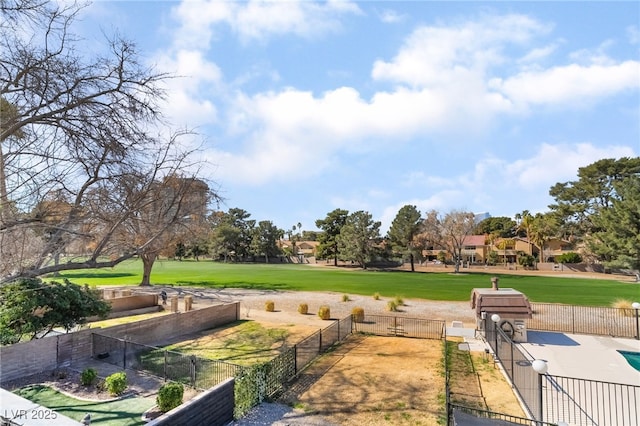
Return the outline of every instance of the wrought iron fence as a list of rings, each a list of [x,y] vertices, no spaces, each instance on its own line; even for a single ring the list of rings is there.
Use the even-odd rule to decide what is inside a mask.
[[[538,373],[532,367],[532,362],[508,336],[487,316],[484,325],[486,339],[530,414],[538,422],[556,422],[561,421],[578,425],[600,425],[637,426],[640,415],[640,386],[606,382],[577,378],[571,378]]]
[[[542,408],[541,419],[549,421],[553,419],[576,425],[594,425],[637,426],[640,419],[640,386],[565,377],[545,374],[540,376],[542,384]]]
[[[525,417],[514,416],[502,413],[468,407],[459,404],[449,403],[448,408],[450,411],[448,417],[448,426],[454,426],[460,424],[477,424],[477,420],[470,420],[469,417],[475,419],[479,418],[486,419],[499,420],[507,422],[514,425],[518,424],[530,426],[557,426],[557,423],[551,423],[533,420]]]
[[[353,331],[384,336],[392,336],[411,337],[429,339],[442,339],[445,334],[445,322],[441,320],[431,320],[398,316],[382,315],[369,315],[365,314],[363,322],[353,322]]]
[[[543,303],[532,303],[533,317],[527,320],[527,328],[533,330],[566,332],[576,334],[606,335],[610,336],[632,338],[639,338],[638,310],[626,308],[593,307]]]
[[[113,337],[92,333],[93,347],[93,357],[100,360],[120,367],[124,369],[131,369],[141,371],[154,375],[167,381],[173,381],[182,383],[198,389],[207,389],[235,375],[240,366],[222,361],[211,360],[167,350],[154,346],[144,345]]]

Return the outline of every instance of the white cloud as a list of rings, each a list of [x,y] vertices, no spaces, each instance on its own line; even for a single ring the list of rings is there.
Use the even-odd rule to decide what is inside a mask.
[[[395,23],[399,23],[405,20],[407,16],[396,11],[391,9],[385,9],[378,12],[379,19],[385,23],[389,23],[393,24]]]
[[[547,58],[557,50],[558,46],[557,44],[551,44],[546,46],[538,48],[531,49],[527,54],[518,60],[519,63],[525,65],[533,63],[534,64],[538,62]]]
[[[391,61],[378,60],[373,64],[371,74],[376,83],[397,83],[394,88],[376,92],[367,99],[354,87],[340,87],[318,94],[290,87],[285,89],[249,95],[240,91],[225,100],[228,111],[222,120],[226,134],[238,140],[231,153],[219,150],[210,153],[214,163],[220,165],[220,176],[238,183],[260,184],[272,181],[283,181],[295,176],[311,178],[324,172],[338,153],[372,150],[394,146],[425,135],[442,135],[468,141],[487,130],[498,117],[524,111],[538,104],[558,104],[563,107],[595,100],[625,91],[638,89],[639,62],[631,61],[615,64],[567,65],[544,69],[540,65],[498,78],[491,78],[492,72],[502,65],[530,65],[554,52],[558,45],[552,44],[537,48],[532,43],[536,37],[547,34],[551,27],[523,15],[484,16],[479,21],[468,21],[449,26],[421,27],[412,32]],[[331,23],[342,13],[357,13],[357,7],[345,2],[317,3],[313,2],[291,3],[256,1],[247,3],[199,3],[204,9],[190,21],[186,18],[183,24],[191,30],[225,21],[245,38],[285,32],[303,35],[299,22],[312,23],[305,31],[327,30],[320,22]],[[179,70],[193,74],[193,81],[179,88],[173,100],[176,111],[201,119],[215,117],[215,107],[203,93],[222,82],[222,74],[215,64],[207,62],[195,49],[178,50],[172,63]],[[505,46],[521,45],[526,52],[520,61],[505,57]],[[178,8],[183,17],[190,17],[195,6],[188,1]],[[285,7],[278,25],[272,27],[267,17]],[[189,99],[196,99],[190,106]]]
[[[547,189],[558,182],[576,180],[578,169],[604,158],[632,157],[636,155],[630,147],[620,146],[597,147],[591,143],[565,144],[554,145],[547,143],[543,143],[536,154],[531,158],[518,160],[509,164],[504,164],[503,173],[504,178],[514,182],[516,188],[527,190],[534,190]]]
[[[206,47],[214,36],[214,25],[225,23],[243,40],[261,41],[275,35],[294,34],[301,37],[313,37],[338,30],[341,26],[340,17],[347,14],[361,14],[360,9],[356,4],[348,1],[330,1],[322,3],[307,1],[289,1],[255,0],[240,2],[212,0],[208,1],[184,1],[173,11],[181,25],[178,32],[177,40],[180,45]]]
[[[425,87],[457,84],[468,78],[479,80],[488,69],[503,62],[502,50],[505,45],[527,43],[534,35],[547,32],[549,28],[532,19],[522,15],[507,15],[505,16],[490,16],[478,21],[468,21],[457,26],[420,27],[409,36],[396,56],[390,62],[379,60],[373,64],[372,77],[377,80],[390,81],[415,87]]]
[[[624,91],[639,90],[640,61],[626,61],[618,64],[607,66],[600,65],[582,66],[574,64],[559,66],[544,70],[523,72],[503,80],[495,79],[490,82],[490,87],[502,93],[516,105],[527,106],[534,104],[570,104],[583,105],[585,101],[591,101],[595,99],[607,97]]]
[[[221,84],[222,73],[218,66],[204,58],[201,52],[192,50],[179,50],[170,54],[162,54],[156,58],[158,70],[177,76],[165,81],[167,96],[165,103],[164,112],[178,125],[185,123],[198,126],[207,123],[215,122],[217,118],[217,108],[209,99],[207,95],[211,94]]]

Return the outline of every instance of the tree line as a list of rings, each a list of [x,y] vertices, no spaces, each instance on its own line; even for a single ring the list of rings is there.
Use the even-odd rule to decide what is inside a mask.
[[[443,259],[453,260],[455,271],[459,270],[466,238],[471,235],[484,235],[486,244],[500,247],[517,236],[528,242],[530,249],[519,254],[519,260],[524,267],[548,260],[545,248],[551,239],[559,239],[580,252],[565,255],[567,261],[585,260],[590,263],[602,263],[606,266],[627,269],[637,274],[640,264],[640,158],[602,159],[578,170],[578,180],[556,184],[548,190],[554,201],[547,212],[532,214],[527,210],[510,217],[490,217],[478,222],[472,212],[454,210],[444,213],[433,210],[422,213],[413,205],[405,205],[398,212],[385,236],[380,234],[380,221],[375,221],[369,212],[335,209],[314,223],[319,231],[302,231],[300,223],[285,231],[277,228],[271,221],[255,222],[245,210],[234,208],[226,212],[215,212],[209,225],[210,235],[207,241],[197,240],[194,246],[198,252],[207,252],[216,259],[237,261],[250,260],[261,257],[267,262],[274,257],[296,255],[296,243],[305,240],[317,241],[316,258],[332,260],[335,266],[340,261],[349,261],[366,269],[368,263],[377,260],[387,261],[400,258],[408,259],[413,272],[415,260],[422,260],[424,250],[440,251]],[[289,246],[285,251],[279,243],[284,236],[288,236]]]

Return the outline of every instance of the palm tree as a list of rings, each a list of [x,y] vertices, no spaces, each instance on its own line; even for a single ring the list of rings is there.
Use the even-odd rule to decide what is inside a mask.
[[[557,224],[554,218],[551,214],[544,214],[538,213],[532,218],[531,229],[531,236],[532,240],[540,249],[540,262],[545,262],[544,251],[544,246],[552,237],[556,235],[558,229]]]
[[[532,229],[532,225],[534,217],[530,213],[528,210],[525,210],[521,213],[516,213],[515,218],[518,224],[517,231],[524,231],[526,236],[529,248],[529,252],[528,254],[533,256],[533,250],[531,238]]]

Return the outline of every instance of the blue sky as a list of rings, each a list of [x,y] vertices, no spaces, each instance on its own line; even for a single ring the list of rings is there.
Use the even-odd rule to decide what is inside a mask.
[[[200,136],[189,143],[202,145],[201,157],[208,163],[202,173],[219,184],[225,210],[234,206],[247,210],[255,220],[271,220],[283,230],[301,222],[303,229],[315,229],[315,221],[337,208],[369,211],[385,231],[401,207],[410,203],[423,212],[434,209],[444,213],[455,209],[511,217],[522,211],[543,212],[552,201],[547,192],[554,183],[575,180],[577,169],[600,159],[640,156],[640,2],[567,2],[303,1],[182,1],[97,1],[85,10],[78,29],[89,43],[114,30],[136,41],[150,65],[182,77],[169,81],[165,112],[175,127],[195,128]]]

